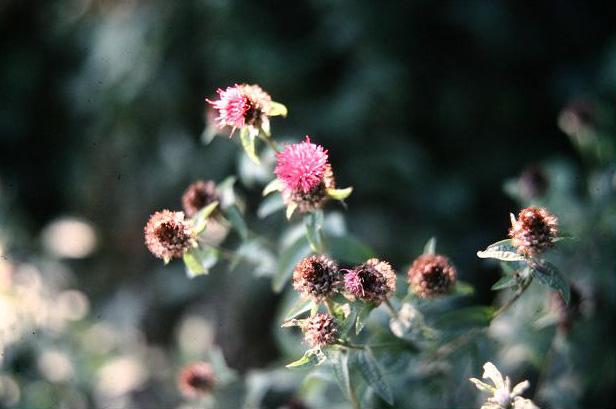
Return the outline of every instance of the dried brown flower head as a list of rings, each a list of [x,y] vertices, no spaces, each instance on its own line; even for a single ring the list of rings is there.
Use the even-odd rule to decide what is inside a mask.
[[[347,292],[357,298],[372,304],[378,305],[389,298],[395,290],[396,284],[396,274],[392,267],[389,263],[373,258],[347,272],[344,277],[344,287]]]
[[[553,246],[553,241],[558,235],[558,219],[544,208],[529,207],[521,210],[517,220],[512,219],[512,226],[509,232],[512,241],[512,245],[517,248],[517,253],[530,257],[534,257],[540,254],[547,249]]]
[[[433,298],[448,293],[456,281],[456,269],[449,261],[447,257],[436,254],[424,254],[415,259],[408,271],[407,275],[409,284],[413,292],[417,295],[424,298]]]
[[[332,294],[335,290],[338,280],[338,266],[334,261],[325,256],[313,256],[302,259],[296,266],[293,273],[293,285],[294,289],[304,296],[312,296],[315,300],[319,300]]]
[[[168,210],[164,210],[155,213],[151,216],[144,229],[145,237],[145,243],[147,247],[153,255],[166,261],[172,258],[178,258],[183,256],[184,252],[194,246],[195,242],[191,223],[184,219],[184,212],[173,212]]]
[[[335,343],[338,337],[339,329],[335,319],[332,315],[325,313],[317,313],[317,314],[307,319],[302,326],[305,340],[311,347],[321,347]]]
[[[203,362],[196,362],[186,365],[180,372],[178,380],[178,386],[182,394],[189,399],[194,399],[202,397],[210,393],[214,388],[216,381],[213,369],[209,363]]]
[[[182,203],[184,211],[187,217],[193,217],[197,212],[211,203],[219,200],[219,199],[216,189],[216,184],[212,181],[197,181],[189,186],[185,191],[182,197]]]

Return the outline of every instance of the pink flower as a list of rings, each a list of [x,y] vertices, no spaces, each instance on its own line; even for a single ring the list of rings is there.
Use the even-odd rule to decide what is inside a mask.
[[[320,185],[323,180],[328,164],[328,153],[322,146],[311,143],[309,136],[306,136],[306,140],[303,142],[286,146],[283,152],[277,153],[277,165],[274,171],[278,179],[282,181],[285,186],[292,191],[296,191],[300,190],[305,193],[309,192]]]
[[[228,125],[233,128],[232,134],[235,129],[247,126],[252,126],[259,127],[261,123],[267,120],[267,114],[271,107],[271,97],[257,85],[235,84],[234,86],[228,87],[224,90],[218,88],[217,92],[219,96],[219,100],[205,100],[210,104],[218,111],[218,116],[216,119],[217,127],[221,129]]]

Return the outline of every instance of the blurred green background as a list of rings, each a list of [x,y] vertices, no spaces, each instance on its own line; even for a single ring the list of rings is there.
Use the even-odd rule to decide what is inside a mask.
[[[189,183],[202,178],[220,180],[239,169],[238,147],[222,136],[206,147],[200,140],[205,124],[205,98],[213,97],[217,88],[241,82],[257,83],[290,109],[287,120],[273,119],[273,132],[278,138],[298,140],[307,134],[328,149],[340,186],[355,186],[346,214],[350,231],[403,271],[430,236],[438,236],[440,249],[458,265],[460,277],[478,287],[478,300],[489,304],[493,297],[488,288],[498,279],[497,269],[476,258],[475,251],[504,236],[509,223],[508,214],[520,208],[502,189],[503,180],[516,177],[528,166],[547,159],[568,161],[574,169],[585,164],[556,122],[560,112],[574,101],[595,101],[613,109],[616,96],[616,16],[609,2],[527,2],[496,0],[443,1],[231,1],[219,0],[147,1],[95,0],[21,1],[2,0],[0,8],[0,224],[6,254],[19,261],[59,262],[41,240],[41,231],[58,217],[73,216],[88,221],[96,231],[97,247],[86,257],[62,261],[60,276],[89,299],[91,319],[113,323],[120,333],[133,331],[140,342],[169,352],[174,348],[179,322],[191,313],[207,317],[231,367],[240,371],[270,365],[279,355],[272,332],[279,296],[270,293],[269,279],[217,270],[208,277],[187,281],[180,262],[164,268],[143,246],[143,227],[150,213],[162,208],[180,209],[180,196]],[[167,391],[142,389],[135,407],[161,407],[176,401],[172,384]],[[242,192],[253,211],[261,188],[244,172]],[[280,213],[258,223],[262,228],[283,223]]]

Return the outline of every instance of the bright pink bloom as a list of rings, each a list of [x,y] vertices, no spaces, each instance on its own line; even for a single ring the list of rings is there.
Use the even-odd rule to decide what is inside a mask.
[[[283,152],[277,153],[277,165],[274,172],[280,181],[281,180],[287,188],[293,191],[301,190],[305,193],[310,192],[322,182],[328,163],[328,153],[322,146],[311,143],[309,136],[306,136],[306,140],[303,142],[286,146]]]
[[[257,85],[235,84],[234,86],[228,87],[224,90],[218,89],[219,100],[205,100],[217,110],[219,115],[216,119],[218,128],[222,129],[227,126],[234,128],[232,129],[242,128],[247,125],[256,125],[266,117],[271,105],[271,97]]]

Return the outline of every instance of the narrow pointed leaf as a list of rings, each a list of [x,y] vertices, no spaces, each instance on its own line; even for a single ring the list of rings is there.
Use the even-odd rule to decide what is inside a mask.
[[[499,290],[516,286],[517,285],[517,281],[514,276],[510,275],[504,275],[490,288],[493,290]]]
[[[347,353],[339,352],[332,360],[332,364],[334,372],[335,377],[339,386],[346,398],[350,400],[353,395],[352,387],[350,378],[349,363],[350,358],[349,355],[351,353]]]
[[[287,314],[284,321],[295,318],[303,313],[311,310],[313,306],[314,302],[311,298],[305,299],[299,298],[296,303],[292,305]]]
[[[286,212],[286,216],[287,220],[290,220],[293,214],[297,208],[298,207],[296,203],[292,202],[287,207]]]
[[[246,223],[240,211],[235,204],[225,209],[225,215],[228,219],[232,226],[237,232],[244,241],[248,238],[248,228]]]
[[[269,110],[267,113],[268,116],[281,116],[286,117],[288,113],[286,106],[282,104],[277,102],[271,101]]]
[[[275,195],[266,198],[262,201],[257,210],[257,216],[262,219],[267,217],[280,210],[284,208],[285,206],[281,196],[279,195]]]
[[[264,189],[262,193],[263,196],[266,196],[271,193],[278,191],[282,191],[284,187],[283,182],[277,178],[267,184]]]
[[[287,368],[296,369],[306,369],[318,366],[325,362],[327,358],[323,352],[318,348],[314,348],[306,351],[302,358],[298,359],[298,360],[286,365]]]
[[[209,204],[198,212],[194,217],[194,230],[196,234],[200,234],[205,230],[209,216],[213,213],[218,206],[220,202],[216,201]]]
[[[436,246],[436,239],[437,238],[433,237],[428,240],[424,247],[423,254],[426,255],[431,254],[429,255],[435,254]]]

